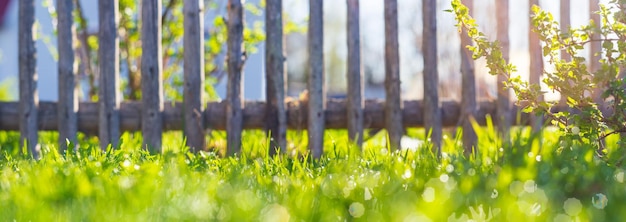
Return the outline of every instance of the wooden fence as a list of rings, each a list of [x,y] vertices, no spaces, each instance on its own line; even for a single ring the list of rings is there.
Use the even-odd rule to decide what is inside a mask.
[[[228,76],[227,97],[224,101],[205,104],[202,95],[204,72],[203,0],[185,0],[183,4],[184,22],[184,102],[165,102],[163,98],[161,36],[161,0],[142,0],[141,15],[142,60],[141,64],[142,100],[138,102],[121,102],[119,87],[119,43],[117,31],[118,0],[98,0],[99,24],[99,99],[98,103],[78,102],[76,91],[76,72],[74,51],[73,0],[57,0],[58,26],[58,55],[59,102],[39,102],[37,95],[36,51],[33,33],[35,0],[19,0],[19,102],[0,102],[0,130],[20,130],[22,144],[26,145],[35,158],[40,157],[37,130],[58,130],[61,151],[68,149],[66,140],[76,143],[77,131],[98,133],[102,148],[118,146],[121,131],[142,131],[145,148],[156,153],[161,151],[163,130],[184,130],[188,147],[195,151],[203,149],[206,143],[204,130],[208,128],[227,131],[227,151],[231,155],[240,151],[242,129],[264,129],[271,134],[270,153],[278,148],[284,152],[287,146],[286,129],[308,129],[309,148],[315,158],[323,153],[324,129],[347,128],[351,140],[362,145],[364,128],[384,128],[388,131],[390,148],[398,149],[405,127],[424,127],[431,132],[431,140],[437,149],[441,145],[442,127],[463,126],[465,152],[470,153],[476,144],[476,137],[469,120],[473,118],[484,124],[487,113],[494,117],[504,135],[514,122],[512,116],[519,110],[511,107],[508,91],[502,89],[502,79],[498,79],[498,101],[477,101],[474,65],[468,51],[462,46],[462,102],[441,101],[438,94],[436,10],[437,0],[423,0],[424,101],[402,101],[400,95],[398,25],[398,0],[384,0],[385,38],[385,78],[386,100],[364,100],[359,27],[359,0],[347,0],[348,92],[346,100],[326,100],[324,83],[323,22],[323,0],[310,0],[308,35],[309,68],[308,73],[308,101],[287,101],[285,95],[286,78],[282,7],[282,0],[266,0],[266,94],[267,102],[242,100],[242,68],[246,59],[242,49],[244,14],[241,0],[228,0]],[[498,37],[502,44],[504,55],[508,58],[508,1],[497,1]],[[531,56],[531,82],[538,83],[542,71],[539,40],[534,33],[529,33]],[[468,45],[472,42],[461,32],[462,44]],[[569,0],[561,0],[562,5],[569,9]],[[465,4],[472,8],[472,0],[466,0]],[[569,16],[569,10],[564,10],[561,16]],[[523,116],[523,123],[528,123],[529,116]],[[537,0],[530,0],[529,4],[537,4]]]

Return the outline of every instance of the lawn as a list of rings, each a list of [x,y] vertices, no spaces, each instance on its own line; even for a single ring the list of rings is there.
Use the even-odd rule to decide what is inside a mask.
[[[239,221],[342,221],[346,220],[365,221],[511,221],[529,220],[548,221],[608,221],[626,218],[626,186],[624,182],[624,168],[619,164],[623,151],[610,145],[608,157],[604,160],[597,157],[591,147],[563,144],[558,141],[559,133],[549,128],[542,132],[543,145],[539,147],[538,136],[532,136],[526,128],[513,129],[511,144],[502,145],[490,126],[478,131],[480,152],[474,157],[464,158],[458,136],[445,135],[443,159],[437,160],[426,146],[394,152],[384,149],[385,142],[382,133],[367,141],[362,152],[347,142],[345,131],[328,131],[325,157],[319,160],[308,160],[305,154],[295,152],[305,150],[305,136],[297,132],[290,132],[289,137],[294,152],[276,157],[266,157],[266,137],[259,131],[245,132],[243,153],[239,157],[225,158],[214,152],[203,152],[196,155],[185,152],[181,132],[166,133],[164,140],[166,152],[162,155],[152,156],[140,150],[141,134],[124,134],[121,149],[101,152],[96,140],[82,136],[79,152],[65,155],[56,154],[54,133],[41,133],[41,142],[45,154],[42,160],[33,161],[18,150],[18,134],[4,132],[0,134],[0,221],[179,221],[216,220]],[[219,148],[224,146],[223,133],[213,132],[210,146]],[[424,132],[409,130],[408,135],[419,138]],[[609,137],[607,144],[614,144],[617,138]]]

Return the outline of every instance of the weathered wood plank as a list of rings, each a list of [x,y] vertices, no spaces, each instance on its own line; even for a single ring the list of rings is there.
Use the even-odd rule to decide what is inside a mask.
[[[203,102],[204,64],[204,56],[203,7],[203,0],[187,0],[183,2],[184,20],[184,35],[183,39],[184,55],[184,85],[183,89],[184,113],[184,133],[186,137],[186,144],[192,151],[196,152],[205,148],[205,138],[203,122]]]
[[[38,120],[37,111],[38,104],[37,85],[36,54],[36,50],[33,32],[33,27],[35,20],[35,4],[33,0],[20,0],[18,7],[19,24],[18,26],[19,38],[18,42],[19,82],[19,110],[20,116],[16,118],[19,122],[20,136],[20,147],[26,146],[34,159],[39,159],[41,155],[40,147],[38,143],[38,131],[37,124]]]
[[[162,149],[162,130],[163,126],[162,114],[164,106],[163,103],[162,68],[162,51],[161,38],[162,34],[161,27],[161,16],[162,0],[142,0],[141,15],[142,22],[141,31],[142,50],[141,69],[142,109],[142,122],[143,148],[148,150],[152,153],[161,153]]]
[[[477,108],[476,101],[476,91],[475,72],[474,61],[472,60],[471,53],[466,47],[473,44],[471,39],[468,36],[465,30],[461,34],[461,57],[462,91],[462,118],[461,122],[463,131],[463,140],[464,154],[469,155],[476,152],[477,136],[471,124],[471,120],[476,118],[476,112]],[[473,0],[463,0],[462,2],[467,6],[471,13],[473,9]]]
[[[560,0],[560,13],[559,17],[560,17],[559,21],[561,32],[565,32],[569,30],[571,26],[571,1],[569,0]],[[561,55],[561,59],[568,61],[572,58],[571,57],[570,55],[564,51],[562,51]]]
[[[74,51],[74,39],[73,12],[74,6],[72,0],[57,0],[56,4],[58,21],[57,26],[57,30],[58,52],[59,56],[58,63],[58,90],[59,96],[58,111],[59,152],[63,153],[68,149],[77,149],[77,135],[78,127],[77,123],[78,101],[76,91],[76,67]],[[68,147],[68,141],[73,145]]]
[[[426,134],[430,133],[430,138],[433,145],[433,152],[440,156],[441,153],[442,128],[441,123],[441,115],[438,90],[439,81],[437,68],[438,64],[437,20],[436,16],[437,8],[437,0],[422,0],[423,18],[423,42],[422,47],[424,62],[424,102],[425,104],[424,115]]]
[[[119,39],[117,29],[117,18],[119,15],[119,4],[118,0],[102,1],[98,1],[99,23],[99,47],[98,51],[99,63],[99,95],[100,113],[99,136],[101,149],[106,149],[109,144],[114,148],[118,147],[120,132],[119,130],[120,126],[119,113],[120,103],[119,80]]]
[[[541,81],[541,76],[543,72],[543,57],[541,43],[538,34],[529,29],[529,53],[530,57],[529,78],[529,83],[539,85]],[[539,132],[543,124],[542,118],[538,117],[532,126],[532,132]],[[529,9],[534,5],[539,5],[539,0],[529,0]],[[532,24],[532,17],[531,19],[530,24]],[[539,100],[543,100],[542,96]],[[529,13],[533,13],[530,10]]]
[[[560,17],[559,21],[561,32],[568,32],[571,26],[571,4],[570,0],[560,0]],[[560,56],[562,60],[569,61],[571,60],[571,56],[565,51],[567,50],[562,50]],[[559,103],[563,105],[567,104],[567,97],[565,96],[561,96]]]
[[[243,21],[244,23],[243,6],[241,0],[228,0],[228,39],[227,43],[228,47],[228,58],[227,62],[228,70],[227,97],[226,101],[227,103],[226,115],[227,127],[227,154],[230,156],[238,154],[241,149],[241,144],[243,124],[243,116],[242,111],[243,103],[242,94],[243,96],[242,80],[243,68],[245,60],[245,53],[242,47],[243,41]]]
[[[91,102],[80,102],[77,115],[79,131],[91,135],[97,135],[99,128],[99,104]],[[141,131],[141,118],[142,102],[121,102],[120,109],[120,130],[125,131]],[[334,99],[328,101],[324,121],[327,129],[345,129],[348,125],[346,117],[347,101]],[[264,129],[267,103],[259,101],[247,101],[243,111],[244,129]],[[164,103],[163,120],[163,131],[184,130],[184,106],[182,102],[173,102],[169,101]],[[365,100],[364,105],[364,128],[371,129],[379,129],[385,126],[384,114],[385,102],[381,100]],[[208,103],[208,107],[204,112],[205,119],[200,120],[207,129],[226,130],[226,122],[225,117],[226,101]],[[58,127],[58,104],[54,102],[40,102],[38,109],[38,128],[43,131],[56,131]],[[288,128],[301,130],[306,128],[308,121],[308,105],[297,101],[291,101],[286,104]],[[423,101],[409,100],[411,101],[403,101],[404,107],[402,111],[403,121],[403,127],[424,127],[424,121],[423,112],[424,108]],[[20,129],[18,119],[20,115],[19,102],[0,102],[0,130],[6,130],[15,131]],[[456,101],[441,101],[442,127],[456,127],[461,117],[461,104]],[[477,122],[484,125],[486,121],[485,115],[495,116],[496,112],[496,103],[492,101],[480,101],[476,112]],[[530,125],[530,114],[522,114],[520,124],[525,125]],[[567,106],[559,106],[551,111],[555,112],[567,110]],[[514,115],[521,110],[515,106],[508,115]],[[515,120],[511,120],[511,124],[515,124]]]
[[[402,125],[402,117],[401,112],[402,106],[401,99],[400,78],[399,74],[400,70],[399,45],[398,38],[398,8],[397,0],[385,0],[384,5],[385,31],[385,89],[386,95],[385,116],[384,118],[386,123],[385,126],[388,134],[390,149],[394,150],[400,148],[400,141],[404,132]]]
[[[282,11],[282,0],[267,0],[266,5],[266,42],[265,51],[266,63],[265,67],[266,83],[267,84],[266,91],[267,110],[265,131],[271,134],[269,153],[273,155],[276,154],[277,148],[282,153],[286,153],[287,141],[286,142],[287,120],[287,116],[285,108],[286,71],[285,67],[283,22]]]
[[[162,84],[163,74],[161,36],[161,0],[143,0],[141,6],[141,52],[141,100],[143,104],[141,114],[141,130],[143,137],[143,148],[148,150],[152,153],[161,153],[162,149],[163,125],[163,82]]]
[[[323,1],[319,0],[309,0],[309,7],[308,42],[309,63],[308,78],[308,113],[308,142],[308,147],[313,158],[320,158],[323,153],[324,136],[325,122],[324,123],[325,116],[324,112],[325,102],[324,71],[323,38]]]
[[[497,75],[497,113],[496,118],[500,120],[498,126],[498,131],[502,140],[507,144],[509,140],[510,124],[512,116],[509,115],[511,107],[510,96],[510,90],[506,88],[504,82],[508,79],[503,75]],[[496,6],[497,30],[497,38],[500,43],[503,59],[508,62],[510,54],[509,25],[509,0],[499,0],[495,2]]]
[[[347,112],[348,126],[348,135],[350,140],[354,142],[357,146],[361,147],[363,142],[363,104],[364,106],[363,91],[363,74],[361,60],[361,45],[359,13],[359,0],[347,0],[347,46],[348,50],[347,59],[347,75],[348,89],[347,96],[348,108]]]
[[[591,41],[589,49],[589,72],[595,72],[601,68],[600,58],[601,60],[602,58],[601,54],[602,50],[602,41]],[[601,2],[598,0],[589,0],[589,15],[591,20],[593,20],[595,27],[599,29],[601,25],[601,19],[598,13],[600,10],[599,3]],[[605,86],[599,86],[594,88],[593,95],[593,101],[597,104],[603,104],[602,94],[604,91]],[[597,40],[601,39],[601,35],[596,31],[591,37],[591,39]]]
[[[307,104],[308,118],[307,128],[309,140],[308,146],[313,158],[320,158],[324,152],[324,129],[326,128],[324,121],[325,94],[324,79],[324,12],[323,1],[313,0],[309,0],[309,30],[308,34],[309,66],[307,82],[308,96],[309,100]]]

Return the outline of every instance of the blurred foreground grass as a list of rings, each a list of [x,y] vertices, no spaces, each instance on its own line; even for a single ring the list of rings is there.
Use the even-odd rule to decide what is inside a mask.
[[[56,134],[42,132],[41,143],[46,154],[41,161],[32,161],[17,146],[19,136],[15,133],[0,132],[0,221],[167,221],[177,220],[276,221],[469,221],[518,221],[522,220],[555,221],[612,221],[626,218],[626,186],[624,182],[624,168],[618,164],[623,152],[619,147],[609,147],[608,161],[600,160],[588,146],[563,144],[558,141],[558,132],[547,128],[543,133],[541,146],[526,128],[513,130],[511,144],[504,144],[498,140],[493,129],[488,126],[479,131],[479,154],[469,159],[462,156],[459,138],[446,135],[443,159],[437,160],[430,152],[427,144],[420,143],[420,130],[410,130],[408,134],[419,140],[409,140],[407,150],[391,152],[386,149],[383,133],[367,141],[362,152],[348,143],[344,131],[328,131],[325,157],[315,161],[303,159],[306,141],[301,133],[289,132],[291,153],[278,157],[266,158],[267,140],[260,131],[245,132],[243,154],[236,158],[222,158],[217,152],[205,152],[195,155],[185,152],[181,132],[166,133],[164,141],[166,152],[162,155],[152,156],[142,151],[140,134],[124,134],[120,150],[101,152],[95,139],[82,136],[79,152],[65,155],[56,155]],[[213,132],[210,146],[218,150],[224,146],[223,133]],[[616,139],[611,137],[606,144],[614,144]]]

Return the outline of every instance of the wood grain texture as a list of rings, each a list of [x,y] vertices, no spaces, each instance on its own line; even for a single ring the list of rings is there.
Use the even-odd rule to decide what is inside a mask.
[[[571,26],[571,0],[560,0],[560,9],[559,22],[561,31],[564,32],[569,30]],[[563,50],[562,52],[561,50],[561,59],[568,61],[571,59],[571,56]]]
[[[308,147],[313,158],[320,158],[323,153],[324,136],[325,122],[324,123],[325,115],[324,111],[325,101],[324,71],[323,36],[323,0],[310,0],[308,32],[308,43],[309,65],[307,87],[309,95],[308,108]]]
[[[589,71],[593,73],[598,71],[601,67],[600,59],[603,59],[601,54],[602,50],[602,41],[591,41],[589,49]],[[598,0],[589,0],[589,14],[590,18],[594,23],[596,28],[599,29],[601,25],[601,19],[598,13],[600,10],[599,3],[601,2]],[[603,104],[602,94],[607,86],[601,85],[594,88],[593,95],[593,101],[598,104]],[[591,37],[591,39],[596,40],[600,40],[602,37],[597,30]]]
[[[266,112],[266,124],[265,129],[267,133],[271,134],[271,138],[269,152],[273,156],[278,149],[282,153],[286,153],[287,141],[286,142],[287,124],[287,116],[285,108],[286,71],[284,51],[285,47],[284,42],[282,9],[282,0],[267,0],[265,17],[266,19],[266,40],[265,53],[266,63],[265,67],[267,111]]]
[[[120,126],[119,113],[120,103],[119,80],[119,39],[117,31],[117,21],[119,5],[118,0],[98,0],[99,24],[99,46],[98,50],[99,64],[99,99],[100,113],[99,136],[101,149],[106,149],[110,143],[112,147],[117,148],[119,144],[120,131],[119,130]]]
[[[226,110],[227,132],[227,154],[230,156],[240,153],[241,149],[241,145],[243,121],[243,115],[242,111],[243,105],[243,101],[242,97],[243,93],[242,82],[243,68],[245,60],[245,53],[242,47],[243,41],[243,24],[244,20],[243,13],[243,5],[241,0],[228,0],[228,39],[227,43],[228,47],[228,57],[227,61],[228,71],[227,96],[226,101],[227,106]]]
[[[183,2],[184,22],[184,35],[183,39],[184,55],[184,85],[183,89],[184,117],[184,134],[186,137],[186,144],[192,152],[197,152],[205,148],[205,138],[203,122],[203,105],[204,61],[204,53],[203,10],[203,0],[187,0]]]
[[[463,141],[464,153],[466,156],[476,152],[477,136],[471,124],[471,120],[476,118],[476,112],[477,108],[476,101],[476,87],[474,61],[472,60],[471,53],[466,47],[473,44],[471,39],[468,36],[466,30],[461,33],[461,57],[462,91],[461,89],[462,97],[462,114],[461,123],[463,131]],[[467,6],[471,13],[473,10],[473,0],[463,0],[462,2]]]
[[[541,43],[539,37],[539,35],[531,30],[529,30],[529,48],[530,62],[529,67],[529,83],[539,85],[541,81],[541,77],[543,72],[543,57]],[[543,124],[542,118],[538,117],[532,126],[532,132],[539,132]],[[534,5],[539,5],[539,0],[529,0],[529,9]],[[539,100],[543,100],[542,96]],[[533,13],[530,10],[529,13]],[[531,25],[532,23],[532,17],[531,19]]]
[[[441,122],[441,114],[438,90],[439,82],[437,66],[438,68],[437,25],[436,13],[437,11],[437,0],[423,0],[422,4],[423,12],[423,42],[422,47],[424,62],[424,101],[425,105],[424,110],[424,115],[426,134],[430,133],[430,138],[433,145],[433,152],[439,156],[441,152],[442,129]]]
[[[398,8],[397,0],[385,0],[384,5],[385,31],[385,91],[386,95],[385,100],[385,127],[388,133],[388,143],[392,151],[400,148],[400,141],[405,130],[402,127],[402,116],[401,112],[402,106],[400,92],[400,78],[399,74],[400,70],[399,45],[398,38]]]
[[[91,135],[97,135],[99,128],[99,104],[92,102],[80,102],[77,115],[79,131]],[[125,131],[141,131],[142,119],[142,103],[133,101],[120,103],[120,130]],[[347,105],[347,100],[332,99],[327,102],[324,121],[327,129],[346,129],[348,124],[346,119]],[[166,101],[164,105],[163,118],[163,131],[184,130],[184,121],[185,105],[181,102]],[[364,102],[364,129],[378,129],[385,127],[385,101],[370,99]],[[244,129],[264,129],[267,103],[260,101],[247,101],[243,111]],[[206,118],[199,120],[206,129],[226,130],[226,101],[208,103],[207,108],[202,115]],[[287,124],[289,129],[301,130],[306,129],[308,121],[308,107],[305,102],[295,101],[286,102]],[[58,127],[58,104],[54,102],[40,102],[37,114],[39,118],[37,126],[41,131],[56,131]],[[402,108],[403,127],[424,127],[424,102],[419,100],[403,101],[404,110]],[[0,130],[16,131],[20,129],[19,115],[20,117],[19,102],[0,102]],[[461,117],[462,106],[458,101],[441,101],[442,127],[456,127]],[[476,119],[478,123],[484,125],[486,121],[486,115],[494,116],[496,112],[496,102],[484,100],[477,103]],[[523,113],[519,122],[511,120],[510,124],[519,125],[530,125],[530,115]],[[551,111],[555,112],[567,110],[567,106],[558,106]],[[508,115],[514,115],[520,112],[519,107],[515,106]]]
[[[508,79],[503,75],[497,75],[497,114],[495,117],[500,120],[498,126],[498,132],[500,133],[501,139],[507,143],[509,142],[510,119],[513,117],[509,115],[511,107],[510,96],[510,90],[506,88],[504,82]],[[509,0],[500,0],[495,2],[496,6],[497,30],[497,38],[500,43],[503,59],[508,62],[510,54],[509,25]]]
[[[363,91],[363,73],[361,59],[361,43],[359,13],[359,0],[347,0],[347,47],[348,51],[347,58],[347,77],[348,89],[347,93],[348,111],[347,109],[348,133],[349,139],[359,147],[361,147],[363,142],[363,104],[364,106]]]
[[[73,22],[73,12],[74,6],[72,0],[56,0],[58,22],[57,26],[58,66],[58,94],[59,92],[58,113],[59,151],[62,155],[68,149],[77,149],[77,133],[78,127],[77,123],[78,101],[76,91],[76,78],[77,68],[75,60],[74,50],[75,32]],[[68,147],[68,141],[73,145]]]
[[[560,10],[559,21],[561,32],[568,32],[571,26],[571,1],[569,0],[560,0]],[[566,52],[566,50],[562,50],[560,56],[562,60],[569,61],[571,60],[571,55]],[[567,104],[567,97],[565,96],[561,96],[559,103],[563,105]]]
[[[143,148],[148,150],[154,154],[162,152],[162,130],[163,126],[162,114],[164,106],[163,104],[162,65],[162,51],[161,38],[162,34],[161,27],[161,12],[162,4],[161,0],[142,0],[141,15],[142,22],[141,31],[142,50],[141,67],[142,111],[142,122]]]
[[[38,159],[42,156],[38,142],[38,129],[37,124],[38,120],[37,111],[38,104],[37,85],[36,54],[36,50],[34,38],[33,28],[35,20],[35,4],[33,0],[20,0],[18,7],[19,24],[18,25],[19,38],[18,43],[19,83],[19,111],[20,115],[13,120],[18,120],[20,132],[20,147],[26,146],[33,158]]]

